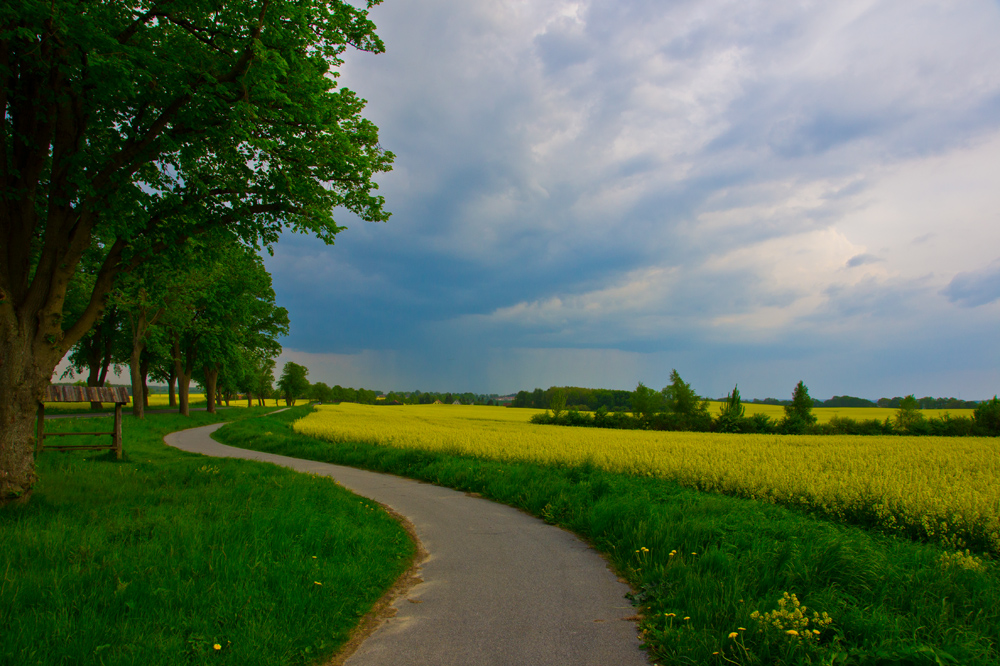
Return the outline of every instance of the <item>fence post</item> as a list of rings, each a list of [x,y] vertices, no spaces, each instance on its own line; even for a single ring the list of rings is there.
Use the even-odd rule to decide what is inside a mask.
[[[116,401],[115,406],[114,428],[113,437],[113,444],[116,456],[116,459],[121,460],[122,456],[122,403]]]

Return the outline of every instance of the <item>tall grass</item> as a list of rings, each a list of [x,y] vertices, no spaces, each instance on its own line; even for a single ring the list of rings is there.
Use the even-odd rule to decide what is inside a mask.
[[[389,472],[474,492],[523,509],[588,538],[631,583],[644,616],[640,627],[652,656],[662,664],[961,664],[980,666],[1000,664],[1000,574],[993,560],[866,531],[772,504],[695,491],[665,479],[605,470],[586,460],[578,464],[496,460],[452,451],[400,448],[391,443],[325,442],[292,431],[291,421],[308,413],[304,407],[256,421],[242,421],[218,432],[221,440],[272,452]],[[784,593],[793,594],[808,609],[804,615],[813,638],[804,638],[806,629],[791,609],[778,614]],[[814,611],[833,618],[828,626],[810,619]]]
[[[293,664],[314,662],[333,653],[381,594],[408,564],[414,549],[403,529],[379,508],[327,480],[249,461],[211,459],[170,449],[161,440],[169,432],[219,420],[202,412],[189,418],[172,415],[149,415],[143,422],[124,417],[124,461],[107,454],[45,451],[36,461],[40,480],[28,506],[0,508],[0,664]],[[93,431],[94,419],[62,419],[46,424],[50,430]],[[227,411],[223,419],[259,415],[262,409]],[[111,418],[106,418],[97,428],[110,429]]]

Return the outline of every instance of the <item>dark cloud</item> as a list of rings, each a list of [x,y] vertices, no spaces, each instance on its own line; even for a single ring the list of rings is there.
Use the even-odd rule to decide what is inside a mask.
[[[852,268],[885,261],[884,260],[874,255],[867,253],[856,255],[847,261],[846,267]]]
[[[966,307],[976,307],[988,304],[1000,299],[1000,259],[986,267],[975,271],[960,273],[954,277],[942,293],[947,297],[950,302]]]
[[[269,261],[280,302],[291,310],[292,332],[285,346],[309,352],[399,352],[392,362],[408,369],[415,386],[446,388],[444,380],[488,390],[486,348],[507,364],[537,364],[537,358],[512,349],[590,350],[571,359],[595,358],[608,350],[664,360],[678,353],[693,371],[719,379],[719,392],[732,389],[727,367],[774,374],[773,387],[783,387],[804,364],[833,376],[837,359],[869,363],[887,348],[878,341],[918,329],[947,344],[937,286],[899,276],[899,262],[937,231],[916,225],[894,240],[863,235],[830,238],[844,250],[823,266],[804,265],[802,275],[770,270],[794,259],[797,240],[775,253],[767,244],[836,228],[842,219],[868,204],[880,175],[917,156],[956,150],[1000,128],[1000,49],[991,38],[998,20],[964,9],[874,3],[863,13],[837,3],[821,5],[642,0],[523,4],[431,1],[380,5],[372,13],[388,48],[386,55],[347,54],[343,82],[369,101],[368,115],[380,128],[382,144],[397,154],[396,171],[378,178],[393,218],[382,226],[346,219],[349,228],[331,249],[305,237],[285,236]],[[1000,268],[958,275],[943,293],[951,302],[972,307],[1000,299]],[[639,273],[669,273],[670,285],[652,284],[649,299],[613,291]],[[504,319],[490,315],[521,305],[533,316]],[[968,309],[964,324],[981,324]],[[508,376],[533,377],[529,367]],[[833,381],[831,392],[852,391]],[[919,270],[954,273],[936,265]],[[562,309],[542,306],[561,298]]]

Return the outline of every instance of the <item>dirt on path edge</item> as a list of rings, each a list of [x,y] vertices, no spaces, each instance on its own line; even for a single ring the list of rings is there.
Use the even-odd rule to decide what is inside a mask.
[[[398,512],[380,502],[376,502],[403,527],[414,545],[415,549],[408,568],[402,573],[388,590],[375,603],[370,611],[362,617],[359,623],[352,631],[350,636],[337,653],[326,661],[322,662],[323,666],[343,666],[346,662],[372,634],[388,620],[396,615],[395,602],[406,595],[412,588],[423,581],[418,577],[418,572],[428,555],[421,542],[411,521]]]

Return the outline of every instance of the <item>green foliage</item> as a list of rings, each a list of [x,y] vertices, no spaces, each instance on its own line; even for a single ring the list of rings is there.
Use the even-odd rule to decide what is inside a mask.
[[[562,390],[556,390],[553,395],[550,401],[550,407],[554,419],[558,419],[565,409],[566,407],[566,392]]]
[[[293,406],[298,398],[304,397],[309,389],[309,383],[307,379],[308,369],[301,365],[289,361],[285,365],[281,376],[278,381],[277,386],[284,398],[287,405]]]
[[[272,437],[253,437],[254,449],[395,473],[472,492],[515,506],[580,534],[604,553],[635,590],[633,600],[643,609],[641,629],[652,659],[659,663],[813,664],[866,665],[960,663],[969,666],[992,666],[1000,660],[1000,579],[995,562],[971,555],[956,556],[938,547],[872,534],[860,528],[839,525],[772,504],[695,492],[658,479],[605,472],[591,465],[547,467],[522,463],[503,463],[436,453],[354,443],[321,443],[275,425],[299,419],[306,411],[300,408],[259,421],[241,423],[219,432],[222,441],[244,442],[265,429],[275,432]],[[794,593],[811,612],[827,613],[833,622],[810,624],[821,629],[820,639],[805,645],[784,631],[759,631],[752,615],[801,622],[794,612],[779,614],[784,593]]]
[[[233,418],[260,417],[267,409],[231,409],[221,418],[201,412],[188,417],[155,413],[142,420],[124,416],[125,461],[94,452],[44,453],[38,457],[39,482],[31,505],[0,507],[0,624],[3,628],[0,650],[1,664],[103,664],[107,666],[197,664],[262,665],[324,663],[347,639],[355,624],[410,563],[414,549],[404,530],[375,503],[352,495],[331,481],[268,464],[230,459],[213,459],[181,452],[162,444],[165,433]],[[58,431],[110,430],[111,418],[54,420],[46,427]]]
[[[631,410],[635,418],[648,422],[660,409],[662,405],[662,398],[656,391],[639,382],[636,388],[633,392],[631,402]]]
[[[990,400],[984,401],[977,406],[974,412],[974,420],[977,428],[984,434],[991,436],[1000,436],[1000,401],[996,395]]]
[[[807,428],[816,423],[817,417],[812,414],[813,401],[809,395],[806,385],[800,379],[793,391],[791,404],[784,406],[785,418],[783,424],[785,431],[791,433],[803,432]]]
[[[742,404],[737,385],[727,397],[721,409],[719,417],[716,419],[715,428],[717,432],[728,432],[732,433],[744,431],[741,427],[742,423],[745,419],[745,408]]]
[[[910,394],[901,401],[894,419],[895,426],[900,432],[909,433],[919,429],[924,420],[924,416],[920,411],[920,406],[914,395]]]

